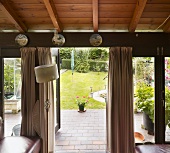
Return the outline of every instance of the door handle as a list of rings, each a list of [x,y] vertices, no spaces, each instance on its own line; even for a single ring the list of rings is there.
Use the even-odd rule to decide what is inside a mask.
[[[162,102],[163,108],[165,106],[165,102],[163,98],[162,100]]]

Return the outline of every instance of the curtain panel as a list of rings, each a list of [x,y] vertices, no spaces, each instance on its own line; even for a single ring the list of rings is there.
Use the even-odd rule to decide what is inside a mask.
[[[46,111],[44,107],[44,103],[46,99],[46,92],[47,88],[46,88],[44,83],[42,83],[38,84],[39,88],[36,88],[37,85],[35,76],[35,72],[34,70],[35,66],[42,65],[50,64],[52,63],[52,59],[51,55],[50,48],[44,48],[42,47],[34,48],[25,47],[20,49],[21,53],[21,61],[22,83],[21,108],[22,119],[21,126],[21,135],[30,136],[34,136],[38,135],[40,136],[42,140],[41,147],[41,153],[46,153],[47,145],[47,130],[46,128],[47,124]],[[53,153],[54,152],[55,140],[55,132],[54,123],[55,119],[54,110],[54,96],[53,87],[53,83],[52,81],[48,83],[48,89],[49,100],[51,103],[49,111],[49,115],[48,130],[49,128],[48,137],[48,151],[49,153]],[[37,65],[35,64],[40,63]]]
[[[36,48],[31,47],[29,48],[22,48],[20,49],[21,53],[21,74],[22,80],[21,103],[21,113],[22,117],[21,126],[21,135],[26,136],[36,136],[36,133],[33,127],[32,116],[32,111],[36,102],[35,91],[35,83],[36,85],[35,78],[35,74],[34,70],[35,64],[35,56]]]
[[[47,135],[48,134],[48,145],[49,153],[53,153],[55,149],[54,147],[55,145],[55,120],[54,103],[54,96],[53,85],[53,81],[52,81],[48,83],[48,92],[49,98],[48,96],[50,103],[50,108],[48,114],[49,112],[48,125],[48,133],[47,133],[45,132],[47,131],[46,126],[47,123],[46,114],[47,113],[45,109],[44,108],[44,102],[46,99],[46,91],[45,84],[39,84],[39,92],[40,110],[42,111],[40,114],[41,127],[44,127],[40,129],[41,137],[45,139],[44,140],[47,140]],[[39,65],[41,65],[52,64],[52,60],[51,55],[50,48],[48,48],[38,47],[38,59]],[[45,141],[44,141],[43,150],[46,150],[47,142]]]
[[[108,101],[106,107],[107,121],[106,119],[107,129],[107,152],[114,153],[135,153],[134,148],[134,133],[133,112],[133,83],[132,79],[133,74],[132,69],[132,48],[130,47],[112,47],[110,48],[109,57],[109,63],[108,84]]]

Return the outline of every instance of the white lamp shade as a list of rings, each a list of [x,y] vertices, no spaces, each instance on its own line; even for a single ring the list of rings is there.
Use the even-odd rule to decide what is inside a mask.
[[[56,64],[52,64],[50,65],[44,65],[38,66],[34,68],[35,72],[36,80],[38,83],[43,83],[51,81],[59,78],[58,72],[58,68]]]

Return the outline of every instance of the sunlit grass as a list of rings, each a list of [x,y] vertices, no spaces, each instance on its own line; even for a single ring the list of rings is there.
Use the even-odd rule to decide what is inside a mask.
[[[92,87],[93,92],[94,92],[105,89],[105,85],[107,84],[107,79],[103,80],[103,79],[107,74],[107,72],[98,72],[80,73],[74,72],[73,76],[71,70],[69,70],[67,71],[61,75],[60,79],[61,85],[60,93],[61,99],[61,109],[78,109],[78,107],[76,101],[76,96],[86,96],[86,97],[90,96],[91,89],[89,88]],[[92,98],[89,98],[89,101],[87,106],[85,107],[88,109],[101,109],[105,108],[105,104],[106,103],[97,101]]]

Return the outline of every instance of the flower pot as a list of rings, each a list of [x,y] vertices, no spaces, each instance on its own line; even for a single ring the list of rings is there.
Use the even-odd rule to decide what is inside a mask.
[[[84,105],[79,105],[79,111],[84,111]]]
[[[143,122],[144,128],[148,130],[148,134],[153,135],[154,135],[154,124],[147,114],[144,112],[143,113]]]

